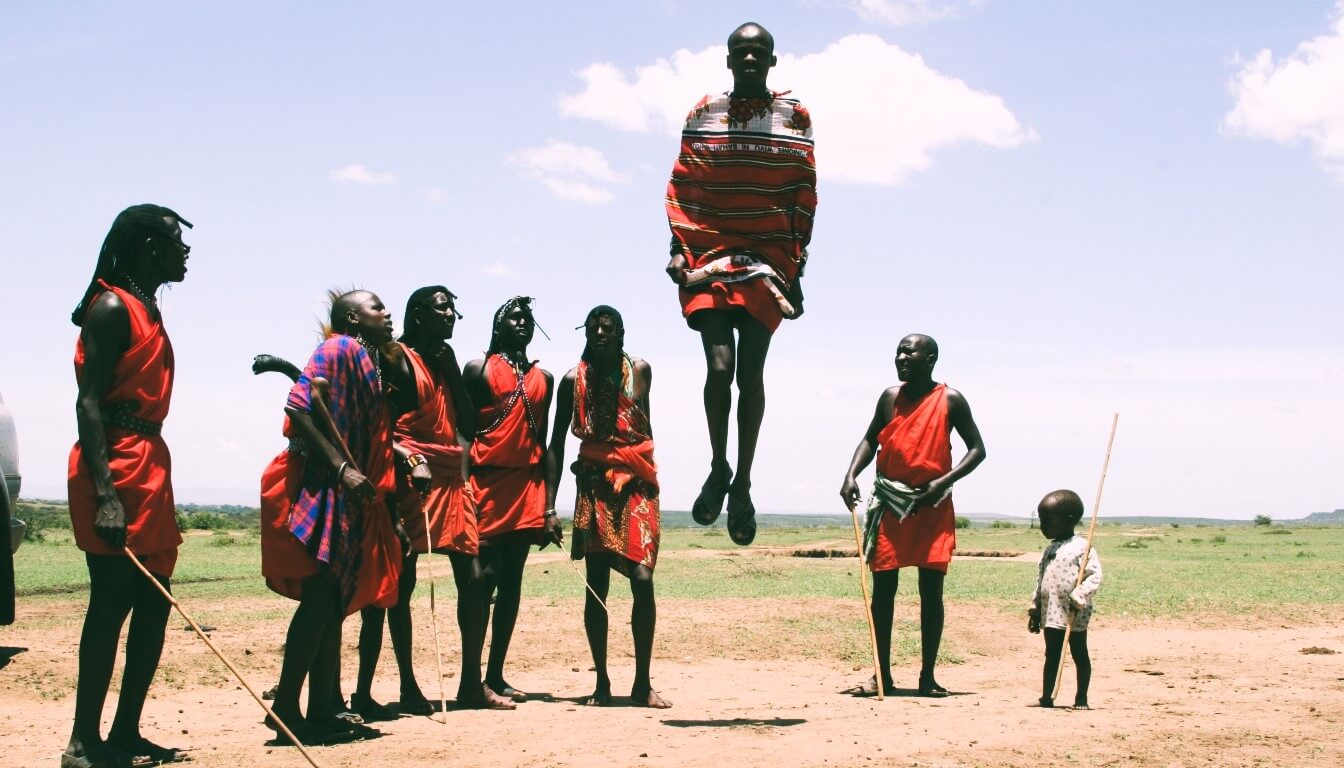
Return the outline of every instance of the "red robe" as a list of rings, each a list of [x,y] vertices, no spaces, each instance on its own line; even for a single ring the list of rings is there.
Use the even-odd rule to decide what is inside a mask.
[[[543,372],[535,363],[521,376],[522,390],[527,397],[514,397],[520,377],[510,362],[502,355],[494,354],[486,358],[484,375],[494,400],[480,408],[477,424],[481,426],[470,451],[473,469],[470,485],[478,508],[479,537],[483,540],[513,531],[528,530],[540,531],[544,524],[545,499],[544,470],[542,465],[543,447],[538,441],[533,423],[542,416],[540,411],[547,394],[547,383]]]
[[[291,392],[286,407],[312,413],[310,380],[318,375],[329,380],[332,417],[339,432],[378,494],[368,503],[348,499],[321,459],[308,466],[305,456],[285,452],[275,458],[263,473],[261,514],[263,571],[270,589],[299,600],[302,596],[301,579],[320,571],[332,573],[340,586],[346,616],[368,606],[387,608],[396,604],[402,554],[386,503],[396,488],[392,460],[392,428],[375,363],[349,336],[333,335],[317,348]],[[285,433],[292,432],[287,416]]]
[[[288,521],[289,511],[302,480],[303,457],[286,449],[277,455],[266,467],[261,478],[260,511],[262,572],[268,587],[277,593],[296,600],[302,597],[301,581],[319,571],[319,564],[291,532]],[[292,423],[286,415],[283,432],[286,437],[292,437]]]
[[[704,97],[686,117],[680,149],[668,183],[665,210],[675,243],[693,270],[730,253],[748,253],[772,266],[782,286],[793,286],[806,260],[817,202],[815,161],[810,114],[804,106],[784,93],[773,93],[769,99],[744,99],[725,94]],[[691,327],[696,327],[695,313],[702,310],[740,308],[774,332],[785,315],[761,278],[737,282],[712,284],[702,289],[678,291],[683,313]]]
[[[660,540],[660,501],[653,441],[648,417],[633,399],[633,366],[629,357],[623,357],[620,389],[599,393],[603,383],[595,380],[586,361],[579,364],[575,381],[572,432],[582,440],[578,459],[573,466],[577,484],[572,553],[576,559],[588,552],[609,552],[618,556],[611,566],[627,576],[633,564],[655,567]],[[604,416],[597,412],[614,407],[614,417],[603,427]]]
[[[417,407],[398,418],[394,428],[396,440],[404,447],[425,457],[432,476],[431,486],[425,495],[411,487],[399,502],[399,514],[416,552],[425,552],[431,543],[434,551],[450,551],[473,555],[478,554],[479,546],[476,505],[470,488],[461,476],[463,449],[458,445],[455,407],[443,381],[412,348],[402,345],[416,382]],[[425,515],[428,511],[430,536],[426,536]]]
[[[105,424],[109,467],[116,491],[125,511],[127,527],[126,548],[135,553],[150,571],[171,578],[182,539],[176,520],[169,450],[161,436],[152,436]],[[130,328],[129,347],[116,362],[112,385],[100,404],[103,409],[129,403],[135,406],[131,416],[160,425],[168,415],[174,376],[173,349],[161,322],[153,319],[141,302],[127,291],[102,283],[103,287],[118,295],[128,310]],[[97,508],[94,484],[77,441],[68,456],[68,500],[76,546],[88,553],[102,555],[119,555],[123,552],[112,548],[96,535],[93,524]],[[82,376],[86,357],[81,339],[77,342],[74,361],[77,382]]]
[[[891,420],[878,435],[877,471],[884,477],[918,487],[946,474],[952,469],[951,441],[948,420],[948,407],[945,384],[938,384],[919,400],[912,401],[905,396],[904,387],[897,397]],[[916,513],[900,520],[896,514],[883,514],[871,565],[872,571],[885,571],[907,566],[916,566],[946,572],[955,546],[955,517],[951,495],[933,507],[919,507]]]

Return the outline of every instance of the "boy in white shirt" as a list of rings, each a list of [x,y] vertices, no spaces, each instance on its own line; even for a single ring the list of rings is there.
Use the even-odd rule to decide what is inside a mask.
[[[1102,569],[1096,549],[1089,549],[1086,537],[1075,535],[1074,530],[1084,514],[1083,501],[1074,491],[1058,490],[1046,495],[1037,506],[1042,534],[1052,542],[1044,550],[1039,566],[1038,581],[1031,606],[1028,610],[1028,630],[1033,633],[1040,632],[1043,625],[1046,644],[1046,657],[1040,707],[1053,707],[1053,689],[1061,658],[1066,627],[1072,625],[1069,644],[1077,675],[1074,709],[1088,709],[1087,693],[1091,674],[1091,667],[1087,647],[1087,628],[1093,609],[1093,598],[1101,583]],[[1080,585],[1077,580],[1085,550],[1087,558],[1085,576]]]

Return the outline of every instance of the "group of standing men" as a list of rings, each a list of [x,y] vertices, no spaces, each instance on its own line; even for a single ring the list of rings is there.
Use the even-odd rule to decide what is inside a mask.
[[[362,289],[333,296],[328,334],[303,368],[260,357],[254,370],[285,370],[294,381],[284,411],[288,445],[262,475],[262,571],[270,588],[299,601],[288,631],[273,711],[305,741],[336,740],[361,728],[341,714],[340,633],[344,617],[361,611],[359,672],[350,707],[373,719],[392,714],[369,695],[386,622],[401,677],[401,712],[433,712],[412,671],[410,608],[418,553],[448,554],[457,588],[462,665],[456,699],[460,706],[508,709],[528,697],[505,680],[504,665],[519,606],[523,570],[532,545],[564,544],[555,508],[569,433],[579,438],[571,557],[586,560],[585,626],[597,673],[590,705],[610,703],[612,686],[606,672],[607,592],[612,569],[631,581],[636,669],[631,699],[650,708],[671,706],[651,686],[649,671],[656,619],[652,577],[659,544],[659,491],[650,421],[651,367],[625,353],[622,317],[603,304],[586,317],[583,358],[558,384],[526,354],[536,326],[529,297],[513,297],[495,312],[487,355],[461,367],[449,342],[457,317],[455,295],[442,285],[415,290],[406,304],[404,333],[395,340],[391,315],[377,295]],[[181,539],[175,525],[167,449],[159,435],[172,389],[173,357],[154,297],[159,286],[184,279],[188,252],[180,228],[190,224],[170,209],[143,204],[121,212],[104,243],[95,275],[72,319],[82,329],[76,352],[79,440],[70,456],[70,505],[77,543],[88,556],[92,594],[81,642],[75,724],[62,766],[122,765],[139,756],[165,762],[182,756],[139,735],[140,713],[161,652],[169,605],[127,562],[132,551],[167,588]],[[773,330],[804,311],[801,287],[816,201],[811,117],[801,103],[766,87],[775,60],[773,37],[759,24],[743,24],[727,40],[733,91],[703,98],[689,113],[665,199],[672,239],[667,274],[678,286],[685,321],[702,337],[707,369],[703,396],[711,450],[710,470],[692,507],[693,519],[708,526],[726,509],[732,541],[749,545],[757,532],[750,478],[764,409],[763,369]],[[931,675],[942,626],[942,581],[952,549],[951,485],[984,459],[984,448],[964,397],[930,378],[938,349],[931,338],[911,335],[901,342],[896,364],[904,386],[885,391],[840,492],[848,505],[859,500],[854,476],[877,455],[880,477],[870,522],[875,614],[885,682],[897,567],[919,565],[925,660],[919,691],[944,694]],[[118,709],[106,740],[99,729],[119,632],[128,614],[132,619]],[[733,381],[738,385],[736,470],[727,459]],[[968,455],[954,468],[948,438],[954,428],[968,445]],[[494,623],[484,676],[480,669],[492,601]],[[306,714],[298,699],[305,679],[310,687]],[[552,398],[557,428],[548,428]]]

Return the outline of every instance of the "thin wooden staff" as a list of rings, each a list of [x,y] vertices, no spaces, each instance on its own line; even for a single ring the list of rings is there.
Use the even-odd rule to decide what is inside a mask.
[[[876,685],[877,697],[879,701],[884,700],[884,686],[877,648],[875,624],[864,572],[867,567],[867,563],[864,556],[864,549],[856,508],[856,503],[851,503],[847,505],[851,513],[859,563],[859,578],[869,631]]]
[[[268,717],[268,723],[273,723],[293,744],[313,768],[320,768],[316,762],[297,737],[264,701],[228,659],[212,642],[206,634],[158,579],[153,576],[150,572],[129,548],[124,548],[124,552],[133,564],[159,591],[188,623],[196,634],[237,679],[262,708]]]
[[[1093,507],[1086,543],[1079,566],[1079,571],[1075,580],[1074,591],[1078,588],[1084,580],[1097,524],[1099,509],[1118,421],[1118,413],[1114,413],[1101,474]],[[1069,641],[1073,626],[1073,614],[1071,613],[1066,627],[1062,646],[1060,652],[1060,660],[1051,699],[1057,698],[1061,689],[1066,658],[1069,654]]]
[[[430,520],[427,505],[422,497],[421,505],[424,521],[426,536],[426,566],[430,587],[431,622],[434,640],[436,667],[440,697],[441,711],[443,715],[442,723],[447,724],[446,705],[446,698],[443,681],[441,648],[437,626],[436,599],[434,577],[432,567],[432,550]]]
[[[569,561],[573,569],[583,582],[588,591],[598,603],[610,619],[610,612],[602,598],[597,594],[588,581],[585,573],[579,568],[578,563],[562,551],[562,559]]]

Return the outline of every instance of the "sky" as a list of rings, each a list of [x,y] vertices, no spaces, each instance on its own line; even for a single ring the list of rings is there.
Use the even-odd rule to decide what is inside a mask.
[[[1344,507],[1344,333],[1344,2],[808,0],[529,4],[178,2],[5,3],[0,18],[0,272],[10,298],[0,311],[8,342],[0,390],[17,423],[25,497],[64,498],[68,450],[75,439],[72,308],[82,293],[111,220],[128,204],[160,202],[192,220],[190,274],[161,297],[178,364],[172,411],[165,429],[179,502],[256,504],[261,469],[278,450],[286,381],[250,374],[251,356],[265,351],[302,363],[316,344],[328,288],[358,286],[378,292],[397,317],[414,287],[444,283],[460,297],[455,347],[463,361],[481,355],[494,309],[512,295],[535,295],[539,333],[529,353],[559,377],[578,360],[586,310],[604,302],[624,312],[627,350],[653,365],[652,414],[665,509],[688,509],[709,466],[700,339],[686,327],[664,269],[668,232],[662,201],[682,118],[701,95],[730,88],[723,41],[737,24],[754,19],[774,33],[779,61],[769,85],[800,99],[814,115],[819,200],[805,288],[807,314],[776,332],[766,370],[767,406],[752,494],[761,512],[844,512],[837,491],[881,391],[896,382],[893,354],[903,334],[930,333],[942,347],[936,377],[963,392],[983,433],[989,459],[954,490],[958,513],[1027,515],[1047,490],[1072,487],[1093,505],[1112,413],[1121,414],[1101,514],[1289,518]]]

